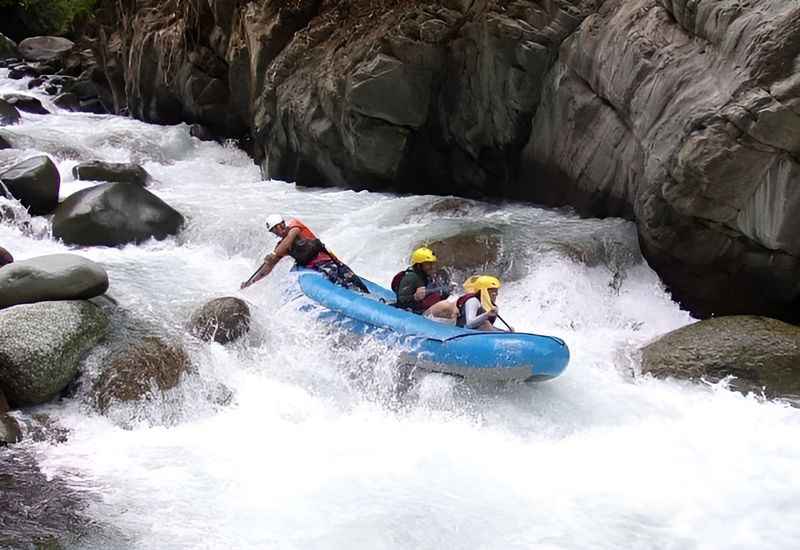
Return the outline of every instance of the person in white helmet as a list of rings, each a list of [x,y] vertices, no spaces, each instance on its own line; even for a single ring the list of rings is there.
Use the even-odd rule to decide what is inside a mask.
[[[281,239],[272,253],[266,256],[262,265],[251,278],[241,284],[242,289],[246,288],[269,275],[280,260],[287,256],[292,257],[298,266],[313,269],[321,272],[331,281],[347,288],[368,292],[366,286],[354,272],[326,249],[324,245],[310,229],[298,219],[290,219],[287,223],[281,215],[274,214],[267,217],[266,224],[269,231]]]

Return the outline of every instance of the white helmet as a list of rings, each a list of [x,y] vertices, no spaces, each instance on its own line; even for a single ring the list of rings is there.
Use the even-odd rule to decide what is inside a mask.
[[[285,223],[284,219],[281,215],[277,214],[271,214],[266,219],[266,225],[269,231],[270,231],[275,227],[280,224]]]

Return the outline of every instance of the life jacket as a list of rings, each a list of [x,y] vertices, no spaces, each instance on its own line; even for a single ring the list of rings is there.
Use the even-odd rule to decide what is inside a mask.
[[[480,293],[467,293],[458,298],[456,302],[458,313],[456,324],[459,327],[466,327],[466,310],[465,306],[468,301],[473,298],[480,300]],[[480,304],[477,314],[481,315],[485,313],[485,309]]]
[[[300,235],[307,240],[311,240],[318,239],[316,235],[302,222],[298,219],[290,219],[286,224],[287,229],[291,229],[296,228],[300,230]]]
[[[398,306],[401,307],[408,308],[415,312],[420,313],[424,312],[435,304],[445,299],[440,292],[429,292],[422,301],[414,301],[413,305],[407,306]],[[395,293],[399,301],[399,287],[403,277],[408,273],[411,272],[424,278],[427,278],[425,276],[417,272],[412,267],[397,273],[392,279],[391,284],[391,288]]]
[[[298,266],[307,266],[313,262],[331,258],[325,252],[325,246],[307,226],[297,219],[291,219],[286,223],[287,229],[292,229],[296,228],[300,230],[300,234],[295,239],[288,253],[295,261]]]

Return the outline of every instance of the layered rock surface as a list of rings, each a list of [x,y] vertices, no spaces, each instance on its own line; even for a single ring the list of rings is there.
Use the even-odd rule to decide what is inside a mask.
[[[680,299],[697,313],[764,312],[784,318],[797,318],[800,277],[798,226],[800,198],[800,4],[778,0],[557,0],[545,2],[499,0],[427,2],[377,0],[342,3],[322,0],[260,1],[190,0],[186,2],[105,3],[108,22],[96,43],[117,109],[152,122],[196,121],[224,137],[246,136],[265,176],[305,184],[481,196],[496,195],[559,205],[572,204],[590,216],[618,215],[637,220],[643,252]]]

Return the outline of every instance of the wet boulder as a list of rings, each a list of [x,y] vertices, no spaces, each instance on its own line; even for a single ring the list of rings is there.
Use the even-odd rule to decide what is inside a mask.
[[[37,36],[24,39],[18,44],[18,49],[23,58],[29,61],[49,61],[58,59],[70,52],[74,48],[74,43],[66,38],[51,36]]]
[[[182,215],[156,196],[139,186],[122,183],[107,183],[80,191],[68,197],[57,209],[53,221],[53,235],[67,243],[88,246],[117,246],[129,243],[139,243],[152,238],[160,240],[177,233],[185,221]]]
[[[191,334],[204,341],[213,341],[224,344],[234,341],[245,335],[249,331],[251,319],[250,309],[243,300],[233,297],[225,297],[212,300],[194,312],[189,323]]]
[[[101,295],[108,289],[109,283],[108,276],[104,268],[95,262],[74,254],[53,254],[28,259],[16,262],[0,270],[0,308],[26,303],[62,300],[85,300]]]
[[[20,442],[22,438],[20,427],[16,419],[9,415],[0,413],[0,447],[2,447]]]
[[[179,382],[182,375],[190,366],[189,357],[180,345],[169,344],[156,337],[146,337],[139,341],[117,351],[106,361],[108,365],[94,385],[92,391],[97,408],[105,413],[114,402],[127,402],[153,399],[156,392],[160,393],[175,387]]]
[[[462,233],[433,242],[419,244],[430,247],[438,259],[439,266],[450,271],[454,281],[463,281],[469,276],[482,273],[495,275],[507,279],[515,279],[521,277],[524,273],[520,265],[516,262],[507,238],[502,232],[494,229],[486,229],[478,231]]]
[[[116,163],[93,160],[94,161],[82,162],[75,166],[72,171],[74,177],[79,180],[87,180],[126,183],[130,183],[144,187],[148,185],[152,178],[146,170],[138,164],[132,163]]]
[[[5,266],[14,262],[13,255],[9,251],[2,247],[0,247],[0,267]]]
[[[82,112],[96,114],[108,114],[108,110],[105,106],[100,100],[95,98],[84,101],[80,101],[80,111]]]
[[[731,387],[742,392],[764,392],[767,396],[797,398],[800,394],[800,328],[769,318],[754,316],[730,316],[708,319],[676,330],[665,335],[642,349],[642,372],[659,377],[671,377],[715,382],[732,375]]]
[[[58,205],[58,199],[60,187],[60,175],[56,166],[47,156],[42,155],[26,159],[0,174],[0,178],[13,197],[17,199],[34,215],[42,215],[52,213]],[[4,190],[0,188],[0,195],[5,196]]]
[[[17,110],[34,114],[49,114],[49,112],[43,105],[39,99],[34,97],[22,94],[5,94],[0,98],[15,107]]]
[[[9,405],[6,397],[2,390],[2,388],[0,388],[0,414],[7,413],[10,409],[10,405]]]
[[[95,305],[87,301],[56,301],[20,305],[0,310],[0,383],[12,407],[19,407],[44,403],[58,395],[77,375],[81,358],[107,333],[109,323],[106,315]]]
[[[18,124],[20,120],[20,114],[16,107],[10,103],[0,98],[0,126],[4,126]]]
[[[80,102],[78,98],[74,94],[70,93],[63,93],[54,98],[53,103],[56,107],[70,111],[75,112],[80,111]]]
[[[13,148],[13,146],[11,142],[5,137],[1,134],[0,135],[0,150],[9,149]]]
[[[18,54],[17,44],[12,40],[0,32],[0,59],[4,60],[12,58],[15,58]]]
[[[215,137],[212,131],[207,127],[203,125],[195,123],[191,125],[190,130],[190,135],[202,141],[215,141]]]

